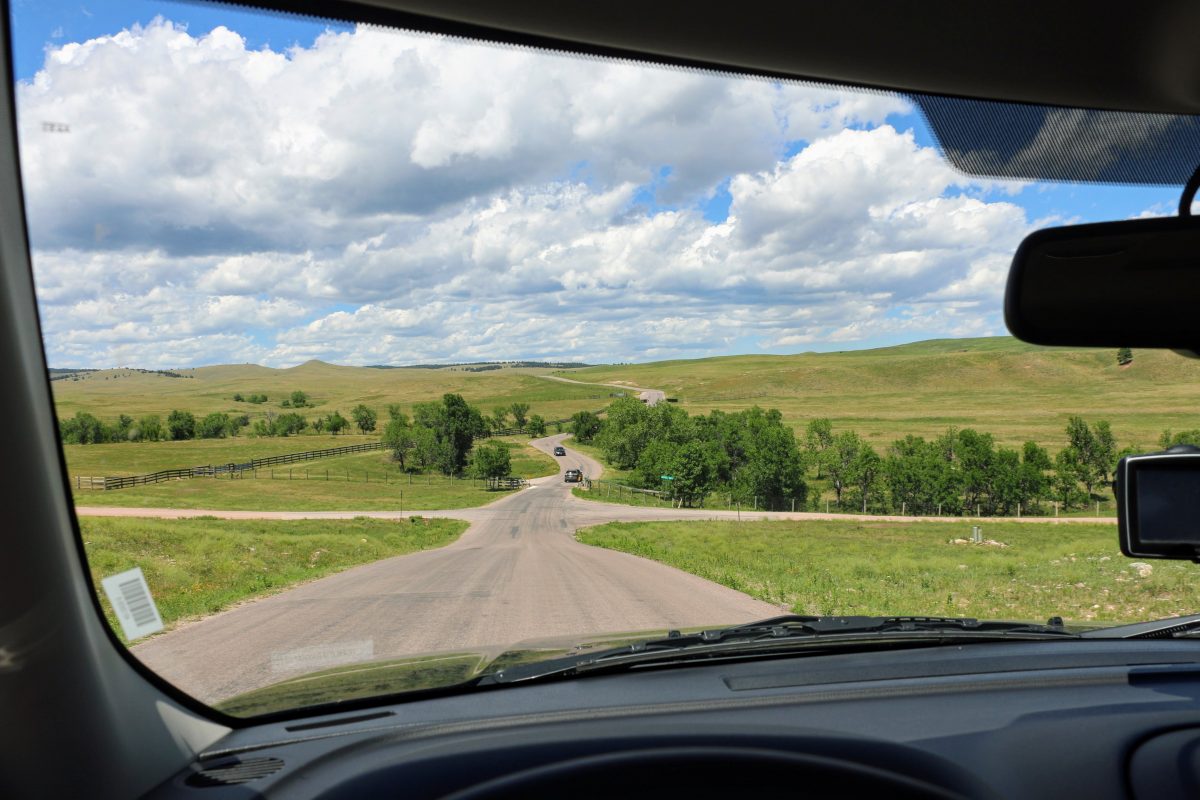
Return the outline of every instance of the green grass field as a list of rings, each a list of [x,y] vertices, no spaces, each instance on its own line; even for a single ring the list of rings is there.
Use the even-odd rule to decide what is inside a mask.
[[[338,409],[345,416],[360,402],[374,408],[382,421],[388,405],[396,402],[409,411],[415,402],[439,400],[444,393],[457,393],[489,415],[494,407],[520,401],[531,404],[530,411],[550,420],[566,418],[578,410],[598,410],[609,402],[603,387],[573,385],[540,377],[551,370],[507,368],[476,373],[453,369],[381,369],[332,365],[314,360],[291,368],[277,369],[248,364],[201,367],[179,371],[183,379],[125,369],[106,370],[51,382],[57,413],[62,419],[83,410],[110,422],[123,413],[134,417],[154,413],[165,419],[172,409],[188,410],[198,417],[211,412],[246,413],[254,420],[268,412],[281,413],[280,402],[296,390],[307,392],[314,407],[297,410],[310,420]],[[261,404],[233,401],[234,394],[267,394],[268,402]]]
[[[102,578],[137,566],[143,570],[165,625],[169,628],[180,620],[215,613],[245,599],[278,592],[297,583],[384,558],[447,545],[459,537],[468,524],[457,520],[414,519],[398,522],[359,519],[339,521],[237,521],[202,519],[152,520],[83,518],[80,523],[90,571],[97,586]],[[120,630],[101,591],[101,603],[115,630]]]
[[[242,477],[194,478],[109,491],[81,489],[73,491],[77,505],[98,506],[230,510],[362,510],[367,511],[426,510],[476,507],[493,501],[511,492],[488,490],[482,480],[446,478],[440,475],[414,475],[401,472],[386,450],[381,450],[313,460],[258,470],[256,478],[245,472]],[[197,451],[177,445],[209,445],[208,441],[175,443],[143,443],[68,446],[68,465],[73,454],[94,460],[88,463],[98,469],[123,465],[126,470],[99,474],[133,474],[140,471],[137,450],[148,450],[147,461],[164,462],[153,469],[217,462],[167,462],[165,454],[186,456]],[[498,437],[510,450],[514,476],[531,478],[554,474],[559,470],[553,458],[529,446],[527,437]],[[217,450],[206,447],[197,450],[211,456]],[[94,457],[89,451],[103,448],[106,453]],[[249,459],[256,452],[251,447],[242,452]],[[276,443],[275,438],[246,441]]]
[[[654,559],[802,614],[921,614],[1042,621],[1058,614],[1068,621],[1136,621],[1200,611],[1200,587],[1193,564],[1155,561],[1144,578],[1118,550],[1115,525],[984,523],[984,536],[1008,547],[949,543],[952,538],[969,538],[970,526],[955,523],[707,522],[612,523],[579,531],[579,541]]]
[[[1165,351],[1135,350],[1132,365],[1117,366],[1115,350],[1039,348],[1005,337],[979,339],[937,340],[881,349],[784,356],[753,355],[589,368],[568,373],[574,379],[626,383],[663,389],[692,414],[718,409],[735,411],[755,405],[779,408],[789,423],[800,429],[812,418],[829,417],[837,429],[855,429],[878,448],[907,434],[935,437],[950,426],[971,427],[994,434],[998,442],[1012,447],[1030,438],[1056,451],[1063,445],[1067,418],[1077,413],[1090,421],[1109,419],[1119,444],[1152,449],[1164,427],[1176,430],[1200,427],[1200,361]]]

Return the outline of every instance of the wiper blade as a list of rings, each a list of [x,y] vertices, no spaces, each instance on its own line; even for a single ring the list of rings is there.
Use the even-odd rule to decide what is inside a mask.
[[[703,632],[711,641],[768,631],[776,637],[804,633],[816,635],[875,632],[960,630],[992,633],[1003,632],[1031,632],[1070,635],[1056,619],[1056,624],[1039,625],[1025,622],[983,621],[974,618],[923,616],[815,616],[786,615],[758,622]]]
[[[483,676],[484,683],[515,683],[549,677],[560,677],[646,664],[681,662],[697,658],[743,656],[787,650],[826,649],[825,645],[838,646],[939,644],[948,641],[1042,640],[1080,637],[1058,624],[1042,625],[1019,622],[985,621],[969,618],[906,616],[873,617],[867,616],[826,617],[787,615],[752,623],[685,634],[673,630],[665,638],[646,640],[594,653],[575,655],[528,664]]]
[[[1082,633],[1085,638],[1108,639],[1156,639],[1179,638],[1197,638],[1200,634],[1200,615],[1190,615],[1101,628]]]

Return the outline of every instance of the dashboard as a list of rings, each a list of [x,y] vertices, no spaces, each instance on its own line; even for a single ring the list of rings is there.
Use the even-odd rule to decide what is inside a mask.
[[[321,798],[378,796],[492,798],[508,797],[713,795],[787,785],[803,796],[974,797],[1195,797],[1200,772],[1200,642],[1180,640],[1074,642],[983,644],[868,653],[851,653],[663,668],[477,692],[237,730],[212,746],[192,765],[159,787],[150,797]]]

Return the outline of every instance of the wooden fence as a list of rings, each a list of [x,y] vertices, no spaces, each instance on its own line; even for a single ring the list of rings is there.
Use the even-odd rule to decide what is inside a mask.
[[[157,483],[163,481],[233,474],[281,465],[360,452],[382,449],[387,446],[382,442],[371,442],[319,450],[277,455],[239,463],[233,462],[222,465],[208,465],[177,469],[161,470],[153,473],[119,477],[107,476],[103,478],[76,476],[76,488],[112,490]]]

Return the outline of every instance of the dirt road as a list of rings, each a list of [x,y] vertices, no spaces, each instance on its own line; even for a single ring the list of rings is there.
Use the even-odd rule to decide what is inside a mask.
[[[607,383],[585,382],[559,376],[542,375],[544,378],[561,382],[582,385],[587,385],[608,387],[636,393],[638,398],[648,405],[652,406],[666,401],[666,394],[662,390],[641,388],[622,383]]]

